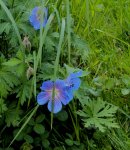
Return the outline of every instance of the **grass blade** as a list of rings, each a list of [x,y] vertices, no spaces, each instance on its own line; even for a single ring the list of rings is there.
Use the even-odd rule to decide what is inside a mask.
[[[71,25],[70,12],[69,4],[69,0],[66,0],[66,4],[67,18],[67,33],[68,47],[68,64],[70,64],[70,62],[71,56],[70,58],[71,54],[71,50],[70,52],[71,46],[71,38],[70,29]]]
[[[11,13],[2,0],[0,0],[0,4],[2,8],[3,8],[7,15],[10,20],[11,21],[14,28],[17,36],[20,44],[22,48],[22,42],[20,34],[15,21]]]
[[[37,105],[32,112],[28,118],[22,126],[18,132],[10,143],[8,147],[10,147],[19,135],[24,128],[28,123],[37,110],[39,106],[40,105]]]

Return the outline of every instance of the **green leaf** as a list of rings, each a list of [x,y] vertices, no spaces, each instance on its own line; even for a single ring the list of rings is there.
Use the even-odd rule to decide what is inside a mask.
[[[45,116],[46,115],[43,114],[39,115],[36,119],[36,123],[40,123],[43,122],[44,118],[45,120]]]
[[[122,94],[124,95],[128,95],[130,93],[130,89],[124,88],[125,89],[121,89]]]
[[[6,34],[10,34],[9,33],[11,26],[11,24],[7,22],[2,22],[4,23],[0,23],[0,27],[1,25],[0,29],[0,33],[1,35],[4,31]]]
[[[88,87],[88,92],[89,92],[93,95],[97,97],[98,96],[100,95],[101,91],[99,90],[93,89],[95,88]]]
[[[0,9],[0,20],[8,21],[7,20],[7,16],[4,10],[2,9]]]
[[[71,67],[65,64],[64,65],[66,69],[68,74],[78,71],[79,71],[79,69]]]
[[[9,91],[11,91],[11,89],[15,86],[19,84],[19,82],[18,77],[14,74],[10,68],[11,67],[4,66],[3,63],[0,67],[0,86],[1,86],[0,90],[0,94],[2,97],[6,97]]]
[[[65,142],[68,146],[73,146],[74,143],[73,140],[69,139],[66,139]]]
[[[69,65],[65,64],[64,65],[69,76],[70,73],[81,71],[81,69],[77,68],[70,67]],[[83,77],[86,76],[90,73],[87,69],[86,71],[82,71],[82,75],[79,77]]]
[[[86,60],[87,56],[88,58],[89,51],[89,47],[86,41],[79,37],[78,35],[74,34],[72,36],[72,41],[71,39],[72,44],[74,47],[74,48],[78,50],[78,55],[79,53],[82,57],[81,58]]]
[[[110,89],[112,89],[113,88],[115,84],[115,80],[113,78],[109,78],[106,82],[105,84],[105,88]]]
[[[84,123],[84,125],[86,128],[89,127],[94,126],[100,130],[102,132],[103,132],[108,128],[117,128],[119,127],[117,123],[115,122],[115,118],[114,116],[118,108],[119,107],[117,107],[113,105],[108,104],[100,99],[96,100],[98,101],[90,100],[89,99],[88,103],[85,103],[87,104],[83,106],[83,110],[80,110],[76,113],[80,116],[81,116]]]
[[[43,140],[48,138],[49,136],[49,132],[45,130],[44,134],[41,135],[41,139]]]
[[[9,110],[6,111],[6,116],[5,121],[8,127],[12,126],[10,125],[17,126],[18,126],[20,119],[20,114],[23,112],[20,110],[15,108],[17,107],[14,105],[13,106],[9,106],[11,107],[7,109]]]
[[[52,52],[52,51],[56,45],[55,37],[53,37],[51,33],[49,36],[49,33],[46,37],[45,42],[45,47],[47,50]]]
[[[24,138],[27,143],[33,143],[33,138],[29,135],[25,135]]]
[[[9,67],[14,73],[15,71],[15,73],[18,77],[22,77],[20,76],[24,74],[22,73],[25,73],[25,68],[27,67],[27,63],[31,62],[32,60],[32,55],[28,55],[25,60],[26,61],[26,65],[24,62],[23,64],[23,55],[22,51],[18,51],[15,58],[12,58],[6,62],[3,62],[2,65],[6,67]]]
[[[0,98],[0,114],[5,113],[3,112],[7,111],[7,107],[5,103],[4,104],[4,100]]]
[[[43,139],[45,140],[42,140],[42,144],[44,148],[49,148],[50,143],[47,139]]]
[[[34,127],[34,131],[38,134],[42,134],[46,131],[45,130],[44,126],[40,124],[36,124]]]
[[[73,141],[75,145],[79,146],[80,144],[80,142],[78,141]]]
[[[35,124],[35,122],[33,118],[31,118],[28,124],[31,126],[34,126]]]
[[[130,77],[128,75],[124,75],[122,79],[123,82],[127,87],[130,86]]]
[[[37,110],[39,106],[38,104],[36,107],[35,105],[35,107],[31,113],[26,120],[19,130],[15,136],[11,141],[9,145],[9,148],[11,146],[16,139],[21,133],[30,120],[34,114]]]
[[[50,78],[50,80],[53,76],[54,78],[54,65],[47,63],[42,63],[41,67],[40,70],[41,68],[39,75],[38,73],[38,78],[44,80],[46,80]]]
[[[24,61],[20,61],[22,60],[15,58],[13,58],[8,61],[3,63],[3,65],[12,66],[10,67],[15,66],[23,62]]]
[[[14,27],[15,33],[17,35],[19,42],[19,44],[22,44],[22,42],[20,34],[18,28],[14,19],[10,11],[7,7],[3,1],[0,1],[0,4],[3,9],[6,13],[11,22],[13,27]]]
[[[20,85],[17,89],[16,92],[18,93],[17,96],[18,97],[19,97],[21,104],[21,105],[25,104],[23,103],[27,101],[26,100],[31,98],[32,96],[31,85],[32,87],[32,81],[30,80],[25,80],[25,82]]]
[[[55,147],[54,150],[63,150],[63,147],[61,146],[57,147]]]
[[[18,141],[22,141],[24,139],[25,133],[26,132],[21,132],[17,138],[15,139]],[[14,137],[16,134],[17,134],[19,129],[15,129],[13,132]]]
[[[61,111],[57,114],[56,115],[57,119],[61,121],[66,121],[68,119],[68,115],[66,111],[63,110]]]

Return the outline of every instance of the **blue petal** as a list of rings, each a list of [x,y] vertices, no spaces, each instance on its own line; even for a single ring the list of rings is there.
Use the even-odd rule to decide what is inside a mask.
[[[40,22],[37,20],[36,15],[31,15],[29,18],[29,20],[31,24],[36,30],[40,28]]]
[[[82,71],[82,70],[75,73],[71,73],[69,77],[72,78],[77,78],[81,76],[82,75]]]
[[[60,90],[63,90],[65,88],[66,84],[64,80],[57,79],[55,82],[55,87]]]
[[[33,15],[32,14],[29,18],[29,20],[32,25],[36,22],[37,22],[36,19],[37,18]]]
[[[46,90],[44,91],[49,90],[53,89],[54,84],[53,81],[50,80],[43,82],[41,88],[40,86],[41,90]]]
[[[57,98],[65,105],[69,103],[73,98],[73,93],[69,90],[70,91],[65,90],[63,91],[61,91],[60,95],[61,96]]]
[[[39,9],[39,7],[37,5],[34,9],[33,7],[32,14],[32,15],[36,15],[36,14]]]
[[[35,29],[36,30],[40,29],[40,22],[38,21],[36,22],[35,23],[34,21],[33,26]]]
[[[45,92],[40,92],[37,96],[37,101],[39,105],[43,105],[47,103],[49,100],[49,95]]]
[[[68,99],[68,104],[73,98],[73,89],[72,91],[71,89],[67,91]]]
[[[79,86],[80,88],[81,80],[79,78],[76,78],[72,79],[72,82],[73,86],[71,87],[73,91],[74,90],[78,90]]]
[[[40,23],[36,18],[36,17],[32,15],[32,16],[29,17],[29,20],[31,24],[36,30],[40,29]]]
[[[72,101],[73,95],[72,97],[69,93],[68,95],[68,91],[66,89],[66,82],[63,80],[57,79],[55,83],[55,89],[58,89],[60,94],[58,97],[54,97],[56,98],[56,102],[58,100],[62,102],[64,105],[68,104],[71,99]]]
[[[62,105],[60,100],[53,100],[55,101],[50,100],[48,103],[48,109],[50,112],[57,113],[62,109]]]
[[[70,74],[66,80],[65,79],[66,85],[67,90],[69,90],[73,92],[73,91],[78,90],[79,86],[80,88],[81,81],[79,77],[82,75],[82,71],[81,71],[74,73]]]
[[[29,20],[31,24],[35,29],[36,30],[40,29],[40,22],[37,18],[37,14],[39,9],[41,9],[41,7],[36,7],[32,10],[31,15],[29,18]],[[47,8],[43,8],[44,15],[44,19],[42,23],[42,27],[46,27],[45,26],[47,22],[48,13],[48,9]]]

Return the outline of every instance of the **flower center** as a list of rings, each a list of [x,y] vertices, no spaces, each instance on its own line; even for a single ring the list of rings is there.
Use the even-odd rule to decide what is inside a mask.
[[[70,88],[74,87],[74,84],[73,83],[69,85]]]
[[[61,92],[57,89],[55,89],[55,97],[59,97],[60,93]]]
[[[39,8],[36,15],[37,20],[40,21],[41,17],[41,15],[43,15],[43,21],[44,19],[45,14],[42,8]],[[43,13],[44,14],[42,14],[42,13]]]
[[[60,92],[58,88],[57,90],[55,87],[54,94],[54,100],[58,98],[60,96]],[[49,89],[51,90],[47,90],[45,91],[49,94],[47,95],[51,95],[50,96],[53,100],[53,89]]]

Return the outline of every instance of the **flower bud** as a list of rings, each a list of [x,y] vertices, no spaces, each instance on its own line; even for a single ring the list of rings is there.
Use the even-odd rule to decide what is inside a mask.
[[[27,36],[25,36],[22,42],[25,48],[28,49],[29,52],[31,49],[31,42],[30,44],[29,37]]]
[[[29,69],[28,67],[26,74],[28,80],[31,76],[32,75],[34,74],[34,69],[33,68],[29,66]]]

